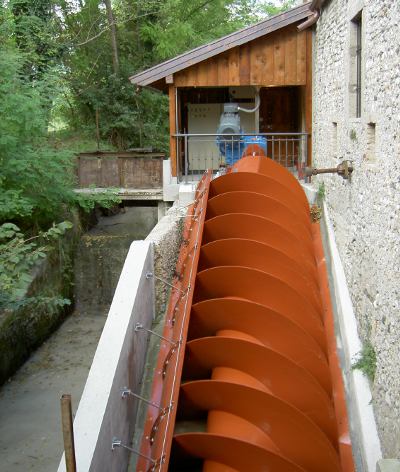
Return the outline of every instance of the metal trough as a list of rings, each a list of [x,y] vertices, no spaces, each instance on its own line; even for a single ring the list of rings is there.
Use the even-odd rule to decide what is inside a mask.
[[[232,471],[315,472],[350,472],[354,469],[342,377],[336,351],[333,320],[325,263],[318,223],[311,223],[309,204],[300,185],[288,171],[266,157],[243,157],[229,173],[214,180],[206,173],[198,186],[195,202],[189,209],[163,336],[155,374],[151,401],[161,407],[149,406],[141,447],[137,470],[228,472]]]

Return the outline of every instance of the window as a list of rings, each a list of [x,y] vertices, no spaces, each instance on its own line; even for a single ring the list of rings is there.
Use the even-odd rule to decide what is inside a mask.
[[[362,96],[362,11],[351,21],[350,29],[351,27],[350,36],[350,85],[349,89],[350,97],[350,114],[357,118],[361,118]]]
[[[366,160],[369,162],[375,162],[376,158],[376,124],[374,123],[368,123],[367,128],[367,145]]]
[[[332,156],[336,158],[338,157],[338,127],[337,122],[333,122],[332,125],[332,131],[331,148]]]

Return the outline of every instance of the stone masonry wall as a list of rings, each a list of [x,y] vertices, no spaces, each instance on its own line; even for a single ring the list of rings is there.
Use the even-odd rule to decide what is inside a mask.
[[[352,159],[355,169],[350,183],[337,176],[324,176],[314,180],[316,184],[323,179],[326,187],[326,200],[334,223],[335,233],[358,322],[360,335],[363,341],[370,340],[377,354],[377,368],[373,389],[373,403],[384,455],[388,457],[400,457],[400,320],[399,303],[400,281],[400,2],[396,0],[332,0],[325,3],[314,37],[313,165],[317,167],[334,167],[343,159]],[[351,118],[349,83],[350,66],[351,20],[362,9],[362,118]],[[368,131],[368,123],[375,123],[375,150]]]

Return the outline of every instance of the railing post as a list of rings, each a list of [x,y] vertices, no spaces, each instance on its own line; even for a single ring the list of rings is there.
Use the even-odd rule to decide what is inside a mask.
[[[275,161],[275,150],[274,135],[272,135],[271,138],[272,154],[272,160]]]
[[[286,136],[285,141],[285,166],[287,169],[288,165],[288,136]]]
[[[181,166],[182,168],[181,159],[182,155],[181,157],[180,140],[181,138],[177,136],[175,136],[175,140],[176,158],[176,172],[177,182],[180,182],[180,180],[182,176],[182,171]]]
[[[304,155],[303,164],[303,170],[305,171],[306,166],[307,168],[308,158],[308,135],[306,132],[305,137]],[[304,180],[305,182],[309,182],[311,181],[311,177],[307,178],[307,177],[304,171]]]
[[[264,136],[266,140],[266,144],[267,148],[266,155],[276,162],[287,167],[295,165],[304,169],[308,164],[309,145],[310,141],[306,132],[287,133],[281,132],[275,133],[244,133],[230,134],[200,133],[190,134],[186,133],[173,135],[179,150],[178,154],[184,157],[184,162],[181,163],[182,171],[181,175],[182,182],[189,183],[189,174],[192,170],[191,179],[196,178],[196,172],[200,172],[201,168],[210,166],[213,171],[217,170],[222,161],[221,156],[225,155],[226,162],[232,162],[237,153],[240,157],[242,148],[241,144],[241,140],[245,135],[254,136]],[[217,147],[220,162],[216,163],[219,166],[214,170],[214,161],[213,152],[206,146],[211,142]],[[189,139],[193,140],[194,146],[191,151],[191,156],[189,156]],[[210,141],[204,138],[212,138]],[[195,146],[200,144],[204,146]]]
[[[76,472],[76,461],[75,454],[74,435],[72,413],[71,399],[71,395],[67,394],[63,394],[60,399],[61,407],[61,411],[62,427],[64,444],[65,458],[66,468],[67,472]]]
[[[189,163],[188,148],[188,136],[189,135],[185,134],[184,141],[185,163],[185,182],[187,185],[188,181],[188,167]]]

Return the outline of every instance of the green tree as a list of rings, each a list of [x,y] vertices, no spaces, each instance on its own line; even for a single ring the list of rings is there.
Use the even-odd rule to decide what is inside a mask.
[[[6,47],[0,49],[0,69],[2,73],[0,84],[0,113],[2,117],[0,121],[0,165],[1,169],[0,180],[0,221],[10,220],[32,222],[39,224],[50,221],[60,213],[60,205],[73,199],[72,185],[71,158],[69,153],[55,151],[46,145],[47,123],[47,108],[45,103],[48,99],[48,83],[38,83],[34,86],[26,80],[23,72],[25,64],[23,57],[16,50]]]
[[[53,9],[54,5],[52,0],[10,0],[9,7],[14,19],[14,29],[13,34],[19,51],[25,55],[24,70],[25,76],[31,80],[37,80],[53,66],[55,61],[60,58],[61,51],[60,47],[57,43],[57,17],[54,13]]]
[[[32,81],[44,77],[51,71],[56,71],[60,90],[57,100],[57,112],[63,114],[62,119],[77,130],[88,129],[94,134],[97,124],[102,137],[119,148],[151,146],[167,151],[167,97],[152,95],[147,92],[139,92],[127,82],[129,75],[182,52],[215,39],[256,21],[267,15],[275,14],[294,5],[296,0],[282,0],[277,6],[277,2],[254,0],[165,0],[36,0],[9,0],[8,9],[14,19],[13,37],[20,53],[24,54],[24,67],[19,71]]]
[[[0,30],[0,114],[2,118],[0,122],[0,222],[12,221],[18,224],[24,229],[33,228],[45,228],[55,220],[60,219],[65,208],[79,204],[83,197],[77,197],[74,191],[75,181],[73,170],[72,152],[55,150],[48,142],[48,131],[49,109],[57,93],[58,77],[54,71],[49,71],[33,82],[25,75],[26,65],[30,58],[19,51],[13,39],[13,17],[3,9]]]
[[[139,92],[129,84],[128,77],[133,73],[174,55],[233,31],[255,20],[255,0],[194,0],[190,2],[183,0],[166,0],[162,2],[155,0],[115,0],[112,4],[112,16],[110,16],[110,6],[99,0],[89,0],[78,8],[74,8],[67,2],[61,3],[61,36],[64,43],[69,45],[63,60],[66,81],[71,92],[69,101],[72,105],[63,109],[72,112],[67,114],[70,124],[95,126],[97,115],[102,136],[120,148],[143,146],[151,146],[167,151],[168,141],[167,98],[144,91]]]
[[[163,60],[234,31],[256,20],[254,15],[255,7],[255,2],[242,0],[194,0],[190,2],[183,0],[166,0],[161,5],[155,22],[153,17],[144,17],[141,22],[140,29],[141,38],[144,44],[151,48],[153,54],[152,62]]]
[[[272,16],[280,13],[294,7],[295,6],[300,3],[300,0],[280,0],[279,3],[270,1],[263,1],[259,7],[261,13],[265,14],[268,16]]]

